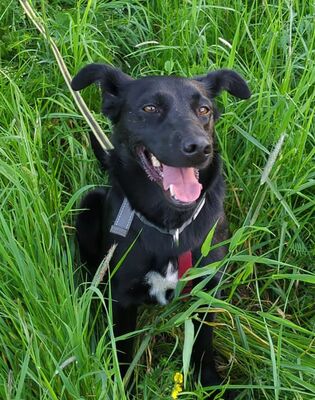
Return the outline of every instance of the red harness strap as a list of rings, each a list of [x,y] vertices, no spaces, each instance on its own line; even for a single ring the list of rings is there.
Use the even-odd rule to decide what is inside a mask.
[[[193,264],[192,263],[192,251],[188,251],[178,256],[178,279],[181,279],[187,270],[191,268]],[[193,286],[193,282],[192,281],[188,281],[182,291],[183,294],[187,294],[191,292]]]

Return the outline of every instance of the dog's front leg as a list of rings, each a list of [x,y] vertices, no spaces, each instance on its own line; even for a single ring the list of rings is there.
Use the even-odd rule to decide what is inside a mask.
[[[220,385],[222,381],[217,371],[215,366],[213,344],[213,328],[211,325],[215,319],[215,314],[210,309],[208,313],[198,315],[198,320],[194,321],[195,334],[196,334],[192,355],[192,361],[194,365],[196,375],[200,378],[200,382],[204,387]],[[223,259],[227,250],[224,246],[217,248],[209,253],[207,257],[203,259],[203,265],[207,265]],[[205,290],[210,290],[219,287],[223,272],[219,270],[206,285]],[[215,238],[214,239],[214,244],[223,241],[227,236],[227,231],[225,223],[223,223],[218,225]],[[226,392],[224,398],[229,399],[233,399],[233,394],[229,392]],[[198,252],[193,254],[195,260],[199,259],[200,255]],[[219,298],[222,294],[217,288],[215,296]],[[214,399],[217,393],[215,393],[209,397],[209,400]]]
[[[205,387],[209,387],[219,385],[222,383],[222,379],[218,373],[215,366],[213,346],[212,340],[213,336],[213,328],[209,324],[215,320],[215,314],[210,312],[206,314],[200,314],[198,317],[198,321],[194,320],[194,326],[196,334],[192,355],[192,361],[195,369],[195,373],[200,379],[200,383]],[[227,390],[222,398],[226,400],[232,400],[234,397],[233,391]],[[208,400],[214,400],[219,391],[216,391],[207,397]]]
[[[128,369],[133,357],[133,353],[134,341],[132,337],[125,339],[119,339],[119,337],[134,331],[136,327],[137,307],[133,305],[126,307],[121,306],[118,302],[113,302],[113,306],[112,308],[113,312],[114,334],[115,338],[117,339],[116,344],[117,353],[120,369],[121,376],[124,377]]]
[[[200,376],[200,381],[203,386],[212,386],[221,384],[221,379],[218,374],[215,365],[213,353],[213,345],[212,341],[213,333],[213,328],[208,324],[213,322],[215,317],[213,313],[204,314],[198,315],[198,321],[194,320],[194,327],[196,335],[192,353],[192,359],[195,371],[198,377]]]

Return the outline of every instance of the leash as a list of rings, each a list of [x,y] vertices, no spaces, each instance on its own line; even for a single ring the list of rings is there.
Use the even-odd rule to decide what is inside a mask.
[[[42,20],[35,12],[28,0],[19,0],[20,3],[25,13],[34,25],[47,41],[49,44],[54,55],[60,70],[66,83],[69,90],[76,104],[86,121],[98,142],[103,149],[106,153],[113,148],[113,145],[104,133],[99,125],[89,110],[85,102],[82,97],[79,93],[72,90],[71,86],[71,82],[72,78],[60,53],[57,46],[54,41],[50,36],[48,31],[45,26]]]
[[[69,90],[77,106],[103,150],[107,153],[113,148],[113,145],[104,133],[98,123],[92,115],[80,93],[72,90],[71,85],[72,78],[60,52],[54,41],[51,37],[42,20],[36,13],[28,0],[19,0],[20,3],[25,13],[37,29],[48,42],[57,62],[59,68]],[[174,242],[178,247],[179,241],[179,236],[184,230],[188,226],[195,220],[203,207],[205,203],[205,194],[194,212],[191,218],[185,221],[179,228],[167,230],[149,221],[141,214],[132,209],[128,200],[125,196],[115,221],[109,232],[125,237],[127,235],[135,215],[137,216],[142,223],[159,231],[160,233],[172,236]],[[178,256],[178,278],[180,279],[188,269],[192,267],[192,254],[190,250]],[[184,288],[183,293],[190,293],[192,286],[192,280]]]

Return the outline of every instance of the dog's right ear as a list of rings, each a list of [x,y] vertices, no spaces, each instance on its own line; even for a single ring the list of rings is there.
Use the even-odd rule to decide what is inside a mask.
[[[76,91],[83,89],[95,82],[99,82],[102,91],[103,99],[103,113],[111,119],[114,120],[119,112],[120,99],[119,96],[121,90],[126,84],[132,80],[132,78],[118,69],[105,64],[92,63],[81,69],[71,82],[72,89]]]
[[[215,71],[211,72],[204,76],[200,76],[195,78],[194,79],[202,83],[205,87],[211,98],[213,98],[220,94],[221,90],[226,90],[232,95],[241,99],[247,99],[252,95],[246,82],[239,74],[232,70],[226,69],[222,69]]]

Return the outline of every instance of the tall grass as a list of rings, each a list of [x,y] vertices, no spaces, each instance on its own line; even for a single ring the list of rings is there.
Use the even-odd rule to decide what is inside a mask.
[[[216,130],[224,162],[227,187],[226,208],[232,234],[229,253],[224,263],[228,274],[221,284],[227,299],[219,300],[203,290],[204,283],[194,288],[192,299],[184,303],[177,299],[165,309],[142,309],[136,337],[139,345],[133,366],[135,370],[135,392],[138,399],[170,399],[174,373],[181,370],[189,343],[184,343],[183,328],[188,319],[198,318],[198,311],[211,306],[218,314],[215,342],[218,353],[218,365],[226,384],[236,388],[239,399],[315,399],[314,325],[315,187],[315,64],[314,3],[305,0],[255,1],[104,1],[32,1],[59,47],[71,73],[92,60],[117,65],[134,77],[151,74],[176,74],[192,76],[223,67],[234,68],[247,79],[253,93],[249,102],[238,101],[224,94],[219,101],[223,114]],[[49,48],[23,14],[17,1],[0,4],[0,277],[0,399],[128,399],[118,371],[110,312],[96,283],[83,285],[78,278],[79,263],[74,235],[74,222],[81,196],[93,186],[108,183],[95,161],[87,139],[87,127],[75,107]],[[106,132],[110,135],[110,127],[99,114],[99,95],[94,87],[83,94]],[[189,375],[185,391],[181,396],[186,399],[204,399],[206,390],[194,384]],[[209,279],[214,270],[212,265],[204,269],[191,271]]]

